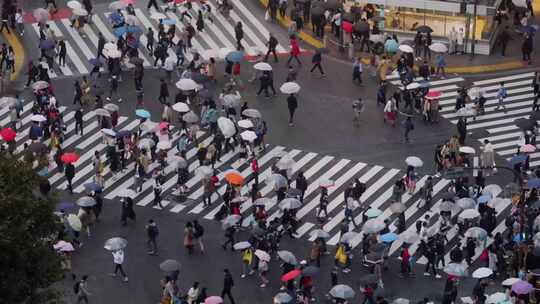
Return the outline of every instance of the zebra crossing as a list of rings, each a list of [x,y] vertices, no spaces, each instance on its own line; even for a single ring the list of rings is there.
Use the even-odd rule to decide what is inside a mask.
[[[225,53],[236,48],[235,32],[234,27],[240,21],[243,25],[244,37],[241,42],[248,56],[257,56],[266,52],[267,48],[266,43],[270,34],[269,30],[253,14],[240,0],[232,0],[228,2],[234,7],[228,19],[219,13],[215,1],[205,1],[211,6],[213,23],[206,19],[204,30],[196,34],[192,40],[193,48],[206,60],[212,57],[216,58]],[[100,12],[91,16],[91,23],[84,26],[81,33],[71,27],[71,19],[65,18],[47,22],[53,32],[56,39],[65,41],[67,53],[65,66],[59,66],[56,62],[49,71],[51,79],[63,76],[75,76],[88,74],[94,66],[89,61],[97,57],[98,33],[102,33],[107,41],[117,41],[113,28],[109,21],[110,12]],[[150,18],[152,10],[146,10],[146,8],[135,8],[135,16],[144,32],[150,28],[154,29],[155,41],[158,41],[158,29],[159,21]],[[153,65],[154,60],[151,53],[146,49],[147,38],[144,33],[140,38],[139,55],[143,60],[143,66],[148,67]],[[164,14],[175,22],[176,37],[172,40],[176,43],[181,38],[179,34],[184,30],[185,26],[177,13],[169,11]],[[201,8],[199,3],[193,2],[191,11],[187,12],[194,17],[187,19],[195,29],[197,13]],[[37,22],[25,26],[33,28],[27,31],[38,40],[40,36]],[[277,49],[277,53],[284,53],[288,51],[279,43]],[[169,56],[176,58],[173,49],[168,49]],[[188,60],[191,56],[192,51],[186,54]]]
[[[270,199],[266,207],[270,220],[281,216],[273,186],[266,181],[272,173],[272,167],[281,156],[288,154],[295,162],[294,167],[290,170],[293,177],[301,170],[308,181],[309,186],[305,193],[304,203],[297,213],[300,223],[295,237],[313,241],[310,235],[311,230],[320,228],[330,233],[329,245],[336,245],[340,238],[340,226],[345,218],[343,190],[356,178],[366,184],[366,190],[360,199],[362,207],[378,208],[384,212],[377,219],[389,220],[391,232],[398,232],[395,224],[396,216],[390,209],[393,185],[397,179],[402,178],[405,172],[401,170],[344,159],[339,159],[332,156],[278,146],[268,146],[258,154],[260,191],[263,196]],[[191,190],[185,197],[176,196],[174,192],[176,181],[175,163],[171,161],[165,168],[166,181],[163,185],[163,212],[169,212],[213,220],[222,203],[221,195],[225,192],[226,185],[223,181],[225,173],[228,169],[236,169],[245,177],[246,183],[241,190],[241,195],[249,197],[253,174],[250,163],[240,159],[237,150],[222,154],[220,161],[216,163],[220,184],[212,198],[213,205],[204,209],[202,202],[204,192],[201,178],[194,173],[199,165],[196,159],[197,148],[193,146],[185,153],[189,164],[190,179],[186,184]],[[75,194],[85,194],[84,184],[92,182],[94,173],[92,158],[96,150],[105,163],[106,144],[103,140],[95,113],[91,111],[84,114],[83,136],[75,135],[74,112],[60,106],[66,126],[66,139],[63,144],[64,151],[77,151],[81,157],[75,164],[76,172],[73,181],[73,186]],[[438,197],[447,190],[451,181],[444,179],[435,180],[433,190],[434,203],[429,211],[419,206],[421,202],[420,191],[429,176],[419,177],[416,190],[413,194],[405,194],[401,200],[406,206],[405,214],[407,231],[415,231],[415,222],[430,213],[436,221],[434,225],[440,224],[439,209],[442,202]],[[104,198],[115,201],[121,191],[127,188],[134,188],[134,165],[131,161],[125,169],[114,177],[108,165],[103,173],[105,181]],[[320,198],[319,182],[328,179],[334,180],[335,185],[329,188],[328,220],[321,224],[315,216]],[[136,193],[134,201],[138,207],[161,209],[153,204],[152,179],[143,182],[141,191]],[[27,139],[31,113],[31,104],[26,104],[23,108],[20,131],[16,139],[17,151],[21,152],[21,147]],[[46,176],[53,187],[62,190],[68,188],[64,175],[56,169],[52,161]],[[250,198],[241,205],[241,211],[244,218],[242,225],[247,226],[253,219],[253,203]],[[131,119],[125,116],[120,116],[117,128],[123,130],[136,130],[141,122],[137,119]],[[510,206],[510,200],[503,200],[496,207],[501,223],[495,231],[503,231],[505,227],[501,216]],[[207,146],[214,138],[207,133],[200,131],[198,141]],[[453,227],[448,233],[447,237],[453,244],[458,240],[457,227]],[[8,111],[0,108],[0,118],[3,127],[9,122]],[[390,248],[389,255],[397,255],[400,244],[399,239]],[[355,214],[355,223],[362,223],[362,214],[356,209]],[[354,248],[362,242],[362,233],[351,243]],[[170,160],[177,152],[176,146],[167,153]],[[179,137],[178,131],[172,134],[173,147]],[[419,244],[413,244],[411,252],[415,252]],[[159,164],[152,163],[149,170],[155,169]],[[350,229],[359,232],[359,228],[355,228],[351,222]],[[425,263],[424,259],[419,259],[418,263]],[[291,182],[291,187],[296,187],[295,182]],[[456,216],[460,210],[455,210]]]

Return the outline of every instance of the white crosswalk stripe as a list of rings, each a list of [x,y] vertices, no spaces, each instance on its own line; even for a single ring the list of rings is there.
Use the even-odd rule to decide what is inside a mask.
[[[222,48],[234,49],[236,45],[235,32],[234,27],[238,22],[242,22],[245,35],[242,43],[248,55],[255,55],[254,50],[259,54],[265,53],[267,49],[266,44],[269,37],[269,31],[264,23],[259,21],[253,14],[241,1],[231,1],[234,8],[230,13],[230,19],[224,17],[217,9],[217,3],[213,0],[206,2],[211,6],[213,22],[206,18],[203,32],[197,32],[192,41],[195,49],[206,59],[209,50],[216,54]],[[94,68],[88,60],[96,57],[97,45],[97,33],[102,33],[107,41],[117,41],[113,29],[108,18],[110,12],[93,14],[91,23],[85,25],[80,33],[75,29],[71,27],[71,20],[66,18],[47,22],[57,39],[63,39],[66,43],[67,51],[66,66],[60,66],[56,64],[50,70],[50,78],[87,74]],[[157,38],[158,21],[150,18],[150,12],[145,8],[135,7],[135,14],[140,23],[141,28],[145,33],[148,28],[152,28]],[[144,66],[149,66],[153,64],[153,58],[146,49],[146,35],[142,34],[140,38],[139,55],[143,60]],[[179,12],[168,11],[164,14],[176,21],[177,32],[173,42],[180,40],[180,33],[185,27],[179,17]],[[189,22],[196,29],[196,15],[201,8],[199,3],[193,3],[193,8],[188,13],[194,17]],[[31,25],[34,30],[30,32],[36,35],[35,40],[39,41],[39,30],[36,22]],[[287,51],[280,43],[277,47],[277,52],[286,53]],[[168,49],[169,55],[175,57],[174,49]]]

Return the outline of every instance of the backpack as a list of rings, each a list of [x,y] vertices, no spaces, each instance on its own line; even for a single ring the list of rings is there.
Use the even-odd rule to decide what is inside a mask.
[[[80,289],[80,283],[78,280],[73,286],[73,290],[74,294],[78,294]]]
[[[194,236],[198,238],[202,236],[203,236],[204,232],[204,229],[202,225],[199,224],[194,227],[195,232],[194,230]]]

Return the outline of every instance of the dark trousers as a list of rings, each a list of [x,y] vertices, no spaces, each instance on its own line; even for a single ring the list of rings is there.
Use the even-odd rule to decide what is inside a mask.
[[[502,42],[501,45],[501,55],[504,56],[505,56],[506,46],[507,48],[507,42]]]
[[[257,95],[259,95],[264,91],[266,97],[269,97],[268,85],[261,85],[259,91],[258,89]]]
[[[237,50],[241,50],[242,48],[241,39],[237,39],[236,43],[237,41]]]
[[[293,123],[294,114],[295,112],[295,108],[289,108],[289,123]]]
[[[273,54],[274,58],[274,61],[277,62],[278,62],[278,59],[275,47],[274,49],[269,49],[266,54],[265,59],[264,61],[268,61],[268,58],[270,54]]]
[[[459,135],[459,143],[462,145],[466,144],[465,143],[466,136],[466,132],[460,132]]]
[[[8,25],[7,22],[3,21],[2,20],[0,28],[0,32],[1,32],[5,29],[6,29],[8,34],[10,34],[10,30]]]
[[[230,242],[231,246],[231,249],[233,249],[233,246],[235,242],[234,239],[234,237],[230,236],[232,237],[227,237],[227,239],[223,245],[222,245],[225,250],[227,246]]]
[[[120,273],[123,277],[126,277],[126,275],[123,269],[122,264],[116,264],[115,262],[114,274],[117,274],[119,271]]]
[[[149,0],[147,7],[149,10],[152,6],[157,10],[159,10],[159,8],[157,4],[156,0]]]
[[[82,137],[83,133],[83,122],[76,122],[75,127],[75,134],[79,133],[79,129],[80,130],[80,134]]]
[[[224,299],[224,297],[226,294],[229,299],[231,303],[231,304],[235,304],[234,298],[232,296],[231,290],[229,289],[223,289],[221,293],[221,298]]]
[[[27,86],[29,86],[31,83],[36,81],[36,76],[34,75],[29,75],[28,78],[26,85]]]
[[[68,190],[72,193],[73,193],[72,182],[72,178],[66,177],[68,184]]]
[[[314,63],[310,71],[311,72],[312,72],[317,68],[318,68],[321,74],[324,75],[324,71],[323,70],[320,62],[315,62],[317,63]]]
[[[58,65],[61,66],[65,66],[66,56],[66,54],[64,53],[60,53],[58,57]]]
[[[300,60],[297,55],[293,55],[291,53],[287,62],[287,64],[290,64],[293,58],[296,60],[299,65],[301,65],[302,64]]]

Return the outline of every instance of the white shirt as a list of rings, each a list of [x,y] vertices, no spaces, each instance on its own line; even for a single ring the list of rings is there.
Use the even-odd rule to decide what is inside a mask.
[[[113,258],[113,262],[116,264],[123,264],[124,260],[124,254],[123,250],[117,250],[119,251],[114,251],[112,252]]]
[[[16,13],[15,16],[16,23],[20,23],[19,24],[24,22],[22,14],[18,13]]]

